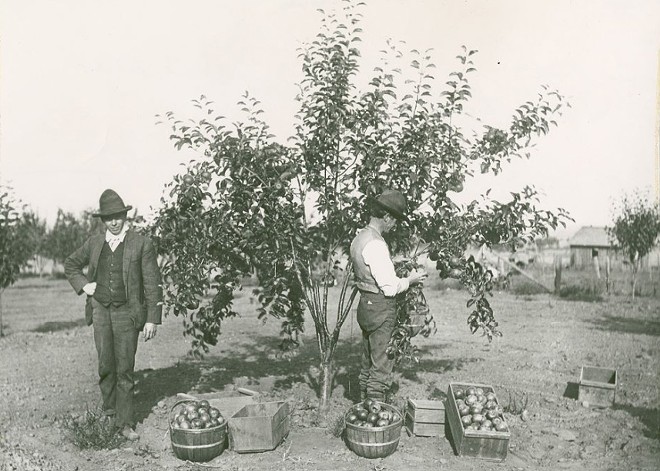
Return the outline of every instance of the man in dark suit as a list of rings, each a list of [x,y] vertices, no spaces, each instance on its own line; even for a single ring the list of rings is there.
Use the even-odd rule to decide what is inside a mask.
[[[107,229],[105,233],[92,236],[65,261],[65,275],[77,294],[87,294],[85,314],[88,325],[93,324],[94,338],[98,355],[99,384],[102,395],[104,412],[127,439],[136,440],[140,437],[135,431],[133,399],[135,358],[140,330],[145,341],[156,336],[156,326],[161,323],[162,309],[161,277],[155,250],[152,241],[130,229],[126,223],[127,214],[130,209],[115,191],[108,189],[103,192],[100,198],[100,211],[93,216],[100,217]],[[82,271],[84,267],[88,267],[86,274]]]

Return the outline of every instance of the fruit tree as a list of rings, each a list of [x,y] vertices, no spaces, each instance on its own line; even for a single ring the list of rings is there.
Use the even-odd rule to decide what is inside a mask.
[[[23,205],[16,199],[11,188],[0,185],[0,337],[3,337],[2,302],[2,293],[4,289],[13,284],[16,280],[21,268],[33,255],[30,240],[25,236],[28,224],[26,217],[23,211]]]
[[[247,274],[258,278],[259,315],[282,318],[283,348],[296,346],[307,309],[313,320],[320,358],[320,409],[326,406],[332,389],[334,355],[342,325],[349,314],[356,294],[347,275],[343,278],[334,326],[328,319],[328,284],[324,282],[332,271],[359,228],[365,225],[365,197],[374,196],[389,187],[405,193],[413,211],[410,222],[389,235],[392,252],[405,256],[398,268],[401,274],[415,267],[419,256],[429,252],[442,276],[457,276],[470,291],[468,327],[491,338],[500,334],[487,298],[491,287],[490,273],[475,260],[462,258],[468,244],[521,243],[547,233],[568,217],[563,210],[552,212],[538,209],[538,191],[528,187],[512,195],[511,201],[497,202],[486,195],[465,206],[454,205],[447,193],[462,191],[464,180],[475,172],[499,174],[510,159],[528,156],[526,150],[538,135],[546,134],[565,105],[559,93],[547,90],[517,109],[507,129],[487,127],[474,137],[457,125],[472,94],[468,79],[475,71],[473,60],[476,51],[463,49],[455,72],[438,88],[430,55],[413,51],[405,55],[390,43],[366,88],[360,91],[355,83],[359,67],[360,7],[345,1],[341,11],[324,14],[317,38],[301,50],[302,74],[294,133],[285,144],[272,137],[257,100],[246,93],[239,103],[246,118],[230,124],[213,109],[212,102],[203,96],[194,102],[202,117],[180,122],[171,111],[161,117],[172,129],[171,137],[176,148],[189,148],[196,156],[168,186],[151,229],[164,260],[165,309],[184,317],[185,332],[192,337],[193,351],[203,352],[217,342],[222,320],[236,314],[232,309],[233,294]],[[399,341],[393,355],[404,355],[409,336]],[[405,74],[395,64],[402,56],[410,60]],[[423,302],[422,296],[413,296],[412,303]]]
[[[607,229],[610,237],[629,259],[632,275],[632,300],[635,296],[637,273],[639,269],[641,260],[656,246],[660,230],[660,208],[658,203],[654,203],[641,193],[637,192],[630,195],[624,195],[613,207],[614,212],[613,225]]]

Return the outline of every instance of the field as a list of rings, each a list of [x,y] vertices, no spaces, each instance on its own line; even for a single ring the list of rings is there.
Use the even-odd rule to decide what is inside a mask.
[[[338,369],[331,416],[324,423],[316,415],[317,352],[313,331],[305,332],[304,343],[295,357],[282,357],[278,352],[279,322],[271,319],[264,326],[256,317],[255,301],[248,290],[238,293],[237,305],[242,317],[226,321],[220,342],[203,361],[187,357],[188,340],[182,337],[181,319],[166,317],[155,340],[139,345],[136,369],[139,442],[111,450],[93,451],[77,449],[61,425],[63,417],[97,408],[100,403],[96,374],[96,358],[91,329],[83,324],[83,300],[75,296],[66,281],[27,278],[8,289],[2,295],[5,335],[0,341],[0,470],[185,470],[208,469],[241,470],[515,470],[560,469],[577,470],[657,470],[660,463],[659,377],[660,365],[660,299],[641,297],[632,302],[625,296],[605,296],[602,302],[573,301],[514,288],[524,283],[516,277],[511,293],[496,293],[492,300],[504,336],[490,344],[482,337],[470,335],[466,325],[465,293],[433,279],[427,283],[426,294],[438,325],[437,335],[415,340],[423,355],[417,366],[395,369],[398,405],[408,397],[420,399],[443,399],[450,381],[492,384],[504,405],[527,404],[528,420],[513,413],[506,415],[512,431],[508,457],[502,464],[455,456],[447,439],[409,437],[404,431],[397,451],[385,459],[369,460],[356,456],[332,432],[338,416],[356,400],[360,333],[353,314],[345,326],[336,359]],[[282,399],[290,402],[292,425],[288,438],[272,453],[240,454],[228,450],[204,467],[177,460],[171,452],[166,419],[178,393],[208,393],[216,390],[232,395],[239,386],[259,391],[263,400]],[[577,384],[583,364],[615,368],[620,378],[614,407],[598,408],[577,401]]]

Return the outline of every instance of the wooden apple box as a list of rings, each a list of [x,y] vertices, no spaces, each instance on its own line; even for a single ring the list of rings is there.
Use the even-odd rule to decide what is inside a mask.
[[[417,436],[428,437],[445,437],[445,405],[443,401],[408,399],[406,406],[405,418],[404,422],[408,434]]]
[[[230,447],[238,453],[260,452],[274,450],[284,439],[289,434],[290,420],[289,406],[287,402],[279,401],[275,402],[265,402],[245,405],[228,419]]]
[[[455,453],[459,456],[472,457],[492,461],[504,461],[507,455],[510,438],[510,431],[494,431],[470,430],[463,427],[454,392],[459,389],[463,390],[472,387],[483,389],[485,394],[492,392],[496,394],[492,386],[488,385],[468,383],[450,383],[447,394],[446,407],[446,412],[451,438]]]
[[[613,369],[589,366],[582,366],[580,376],[578,387],[578,400],[587,402],[591,405],[606,407],[614,405],[617,383],[617,371]]]

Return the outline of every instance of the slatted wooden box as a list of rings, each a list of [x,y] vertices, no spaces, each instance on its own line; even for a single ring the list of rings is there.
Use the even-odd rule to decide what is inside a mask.
[[[617,371],[613,369],[589,366],[582,366],[580,376],[578,387],[578,400],[582,401],[586,401],[591,405],[606,407],[612,406],[615,402],[616,389],[617,385]]]
[[[482,388],[486,394],[492,392],[496,394],[492,386],[488,385],[468,383],[450,383],[448,388],[446,404],[446,414],[454,450],[457,455],[492,461],[504,461],[507,455],[510,438],[510,432],[471,430],[464,429],[456,402],[454,392],[458,389],[464,390],[469,387]]]
[[[288,435],[290,427],[290,417],[288,402],[279,401],[250,404],[246,404],[228,420],[230,448],[239,453],[261,452],[275,449],[284,439]]]
[[[445,437],[445,405],[443,401],[408,399],[406,406],[405,421],[405,425],[409,435],[428,437]]]

